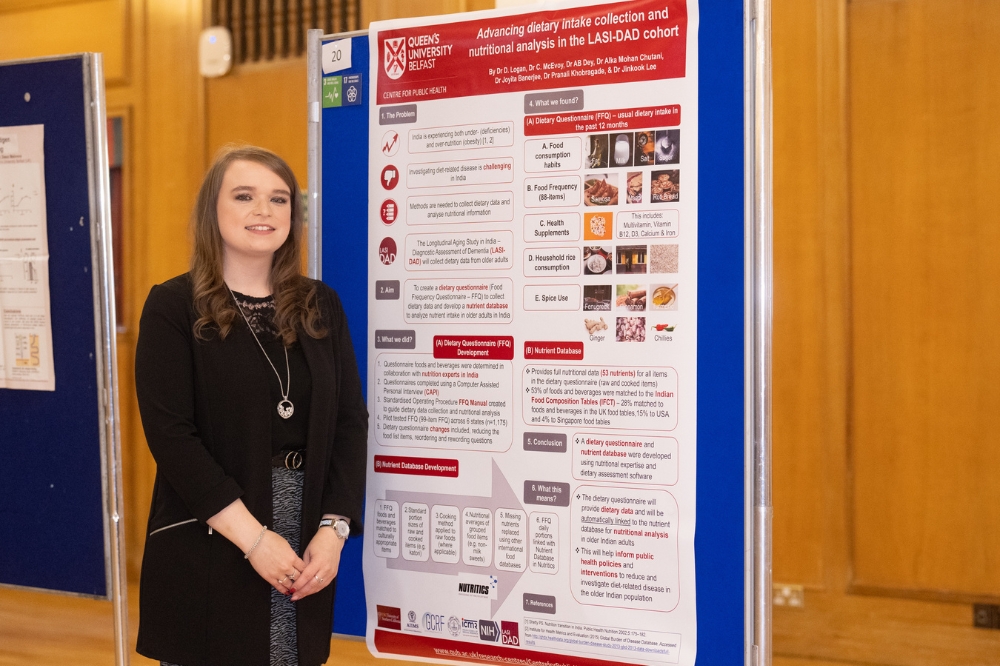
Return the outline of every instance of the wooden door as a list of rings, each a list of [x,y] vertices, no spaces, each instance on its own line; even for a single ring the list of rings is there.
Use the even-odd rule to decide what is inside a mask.
[[[995,0],[774,0],[775,109],[774,580],[803,590],[804,605],[774,608],[776,653],[877,664],[1000,664],[1000,631],[973,627],[973,603],[1000,603],[1000,208],[1000,3]]]

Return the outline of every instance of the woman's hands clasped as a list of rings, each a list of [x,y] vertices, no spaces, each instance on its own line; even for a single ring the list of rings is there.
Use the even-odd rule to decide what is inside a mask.
[[[303,555],[305,566],[295,586],[291,600],[296,601],[322,590],[332,582],[338,573],[341,554],[345,541],[338,536],[333,529],[321,527],[310,542]]]
[[[283,594],[287,595],[297,591],[297,581],[301,580],[301,575],[308,565],[299,557],[283,537],[267,529],[263,534],[259,543],[248,558],[255,571],[274,588]]]

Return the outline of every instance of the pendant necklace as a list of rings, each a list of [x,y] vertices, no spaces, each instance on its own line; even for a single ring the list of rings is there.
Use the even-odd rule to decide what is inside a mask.
[[[253,329],[247,317],[233,291],[226,285],[231,294],[236,305],[254,338],[275,374],[279,382],[279,389],[282,395],[282,400],[278,403],[277,408],[278,414],[284,419],[290,418],[294,412],[294,405],[288,398],[290,390],[290,369],[288,357],[287,348],[282,344],[285,353],[287,381],[287,387],[283,386],[280,375],[274,365]]]

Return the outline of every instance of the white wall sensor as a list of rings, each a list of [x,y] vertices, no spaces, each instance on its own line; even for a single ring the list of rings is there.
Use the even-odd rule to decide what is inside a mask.
[[[223,76],[229,72],[232,62],[232,38],[228,29],[220,26],[215,26],[203,30],[200,36],[199,45],[199,67],[201,75],[209,78]]]

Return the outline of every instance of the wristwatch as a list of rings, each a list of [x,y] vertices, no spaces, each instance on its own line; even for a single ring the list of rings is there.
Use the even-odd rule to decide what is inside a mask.
[[[320,527],[328,527],[334,530],[338,537],[342,539],[347,539],[349,535],[350,531],[349,523],[345,519],[341,518],[334,519],[330,518],[325,518],[320,521]]]

